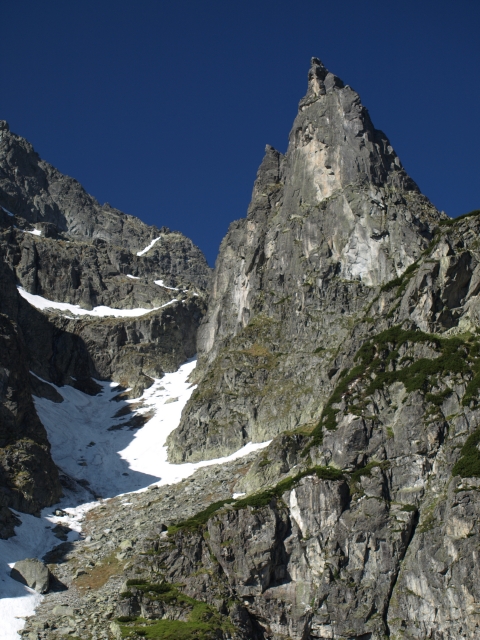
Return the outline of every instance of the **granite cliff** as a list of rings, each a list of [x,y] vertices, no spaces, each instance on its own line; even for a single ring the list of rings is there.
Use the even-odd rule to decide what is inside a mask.
[[[161,255],[134,256],[160,234],[94,203],[67,212],[53,183],[54,170],[35,160],[28,176],[50,180],[39,201],[21,180],[6,179],[3,224],[5,336],[29,365],[10,374],[12,389],[29,368],[46,383],[33,376],[34,393],[53,394],[47,383],[74,384],[92,392],[92,377],[121,379],[140,390],[198,349],[199,363],[191,377],[196,386],[168,443],[171,462],[209,460],[235,452],[248,442],[270,442],[257,454],[200,469],[186,481],[108,500],[87,515],[83,540],[58,547],[48,558],[53,572],[69,589],[47,597],[23,633],[27,638],[166,638],[242,640],[293,640],[474,639],[480,635],[480,592],[475,575],[479,541],[480,487],[480,210],[453,220],[436,210],[406,173],[385,134],[375,129],[357,93],[313,59],[285,156],[269,146],[260,166],[246,218],[232,223],[222,244],[212,279],[206,267],[180,271],[176,257],[157,266]],[[169,278],[167,286],[182,290],[182,301],[159,310],[131,319],[65,318],[59,311],[34,311],[17,289],[91,308],[97,305],[160,306],[173,298],[173,289],[152,287],[149,278]],[[48,459],[48,445],[35,419],[9,428],[16,440],[36,429],[35,445]],[[114,216],[112,237],[96,237],[95,216]],[[121,229],[135,223],[139,242],[130,246]],[[62,269],[52,276],[48,267],[52,255]],[[15,399],[28,409],[30,389]],[[42,236],[27,234],[34,223]],[[138,290],[126,278],[138,276]]]
[[[222,243],[214,274],[208,313],[199,330],[200,371],[205,373],[177,432],[171,437],[171,460],[196,459],[233,451],[249,440],[263,441],[281,432],[316,421],[348,353],[356,349],[362,336],[356,332],[352,343],[352,329],[359,323],[380,285],[400,276],[426,249],[441,216],[406,173],[384,133],[375,129],[357,93],[328,71],[317,58],[312,60],[306,97],[301,100],[285,156],[268,146],[257,176],[247,218],[233,223]]]

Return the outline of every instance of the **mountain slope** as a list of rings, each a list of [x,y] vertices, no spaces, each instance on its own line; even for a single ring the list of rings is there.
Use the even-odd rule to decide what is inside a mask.
[[[177,461],[224,454],[251,440],[260,442],[285,430],[315,421],[347,354],[358,349],[360,335],[352,336],[352,331],[376,294],[376,287],[401,275],[426,250],[441,216],[405,172],[385,135],[375,129],[357,93],[326,70],[320,61],[314,58],[309,73],[307,94],[300,103],[285,157],[268,146],[257,176],[247,217],[233,223],[222,243],[216,265],[208,311],[199,331],[199,389],[192,397],[178,430],[171,436],[171,459]]]
[[[102,240],[108,244],[127,249],[132,253],[143,252],[154,240],[159,264],[167,276],[170,270],[173,276],[188,271],[190,281],[204,287],[209,280],[209,269],[202,253],[191,241],[180,234],[169,237],[171,233],[165,226],[160,229],[145,224],[137,217],[125,214],[106,203],[102,206],[74,179],[61,173],[51,165],[40,158],[28,141],[10,131],[8,123],[0,120],[0,205],[39,229],[52,229],[54,233],[65,233],[78,240]],[[160,249],[166,240],[166,249]]]
[[[217,260],[205,317],[197,332],[201,364],[192,374],[196,389],[183,380],[185,398],[191,393],[178,428],[169,435],[169,461],[214,460],[256,440],[261,451],[234,463],[201,468],[186,481],[114,498],[89,512],[84,525],[88,538],[57,547],[47,558],[67,590],[48,595],[23,635],[48,640],[76,634],[88,638],[169,638],[235,640],[311,640],[317,638],[352,640],[478,638],[480,625],[480,592],[474,569],[478,553],[480,501],[480,210],[453,221],[437,212],[405,172],[385,136],[374,128],[356,94],[313,58],[306,96],[301,102],[285,157],[269,146],[259,171],[246,219],[232,223]],[[124,355],[139,342],[120,344],[108,333],[109,345],[97,348],[80,324],[100,322],[97,317],[65,318],[60,311],[42,312],[42,319],[78,345],[71,369],[49,357],[59,372],[84,371],[77,380],[89,391],[90,370],[120,371],[107,358],[133,364],[128,373],[134,378],[138,362]],[[148,351],[153,368],[157,352],[174,362],[185,340],[176,314],[185,303],[171,303],[176,342],[162,352],[155,342]],[[26,272],[11,256],[29,254],[8,244],[6,272],[19,278]],[[101,325],[124,326],[128,335],[130,319],[100,319]],[[162,309],[137,317],[135,331],[142,334],[142,321]],[[47,383],[45,408],[56,402]],[[153,395],[164,392],[158,382],[151,387]],[[16,300],[12,286],[4,299]],[[38,368],[46,358],[36,355]],[[201,293],[190,304],[201,304]]]
[[[3,491],[0,506],[37,514],[42,506],[57,502],[61,494],[58,471],[52,461],[45,432],[36,414],[30,393],[48,398],[59,396],[49,383],[73,386],[92,395],[101,392],[96,380],[115,380],[137,396],[166,371],[174,371],[196,352],[196,331],[205,309],[205,291],[212,274],[201,251],[181,233],[149,226],[106,205],[102,206],[76,182],[42,160],[27,141],[11,132],[6,122],[0,122],[0,230],[2,339],[12,347],[4,349],[2,364],[4,375],[2,406],[11,418],[3,420],[0,448],[0,469]],[[11,534],[13,518],[7,511],[2,511],[5,535]]]

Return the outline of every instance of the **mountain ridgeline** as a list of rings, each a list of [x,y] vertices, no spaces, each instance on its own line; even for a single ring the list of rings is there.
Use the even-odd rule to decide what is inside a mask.
[[[5,417],[0,428],[0,503],[7,533],[13,518],[7,507],[37,514],[42,507],[57,502],[62,492],[58,471],[50,458],[47,436],[34,410],[31,395],[55,398],[55,389],[49,383],[60,385],[69,384],[90,394],[99,393],[95,380],[115,380],[136,395],[167,371],[173,371],[196,352],[196,329],[205,309],[205,292],[211,277],[211,271],[201,251],[181,233],[150,226],[107,205],[102,206],[75,181],[39,158],[30,143],[11,132],[7,123],[0,121],[0,228],[1,280],[0,313],[2,324],[0,339],[10,346],[1,352],[2,385],[0,390]],[[89,311],[99,307],[127,310],[143,309],[143,314],[124,317],[67,314],[48,305],[48,301],[67,303]],[[40,297],[46,310],[31,305],[21,292]]]
[[[65,481],[50,458],[48,439],[32,405],[31,394],[54,397],[55,385],[70,385],[95,394],[95,379],[114,380],[138,393],[198,351],[199,360],[191,379],[197,385],[168,441],[170,462],[194,462],[227,456],[250,442],[272,441],[258,453],[232,464],[202,468],[191,481],[131,496],[131,514],[106,504],[89,520],[89,527],[115,526],[130,538],[103,551],[106,580],[77,577],[82,548],[65,554],[73,569],[69,590],[95,610],[87,638],[166,638],[236,640],[293,640],[472,639],[480,636],[480,588],[475,573],[480,531],[480,210],[453,220],[436,210],[405,171],[386,135],[375,129],[356,92],[312,58],[306,95],[300,102],[285,156],[267,145],[246,217],[230,224],[212,275],[200,251],[183,235],[152,227],[95,201],[78,184],[39,159],[29,144],[2,126],[0,148],[0,249],[3,255],[0,338],[6,346],[1,353],[2,426],[0,448],[2,536],[11,535],[16,518],[8,507],[33,513],[58,499]],[[136,317],[65,317],[64,312],[32,308],[23,292],[88,308],[152,309]],[[60,637],[62,615],[47,600],[38,613],[41,624],[27,624],[24,634],[43,639]],[[108,600],[115,612],[106,614],[102,604]]]

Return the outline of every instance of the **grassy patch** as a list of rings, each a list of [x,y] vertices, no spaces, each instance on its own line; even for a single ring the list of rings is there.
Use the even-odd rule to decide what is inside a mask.
[[[187,531],[194,531],[205,525],[214,514],[225,506],[236,501],[232,498],[229,499],[222,500],[213,503],[203,510],[191,517],[175,525],[168,526],[168,532],[171,536],[180,530]]]
[[[461,457],[455,464],[452,470],[452,475],[464,478],[473,477],[480,477],[480,453],[478,446],[480,443],[480,429],[478,429],[468,437],[461,450]]]
[[[384,470],[388,469],[390,466],[390,461],[384,461],[380,462],[378,461],[372,461],[363,467],[357,469],[351,474],[350,479],[350,492],[352,495],[359,492],[359,485],[362,477],[367,477],[371,476],[372,470],[378,467]]]
[[[262,468],[271,464],[272,462],[272,461],[265,457],[259,462],[259,467]]]
[[[403,504],[401,508],[402,511],[407,512],[415,512],[418,510],[416,506],[412,504]]]
[[[265,347],[255,342],[250,348],[243,350],[244,354],[254,357],[268,357],[272,355]]]
[[[301,479],[309,475],[316,475],[319,479],[330,480],[340,480],[344,478],[342,472],[332,467],[315,466],[307,469],[293,476],[286,478],[273,487],[238,500],[228,499],[216,502],[194,516],[186,520],[168,528],[169,535],[173,535],[179,531],[183,531],[192,532],[199,529],[205,525],[212,516],[226,505],[232,505],[235,510],[243,509],[248,507],[259,508],[268,506],[274,498],[280,498],[282,494],[291,489],[298,484]]]
[[[446,227],[450,227],[467,218],[471,217],[475,217],[480,215],[480,209],[478,209],[470,212],[457,217],[458,218],[453,218],[446,220],[442,220],[439,222],[439,226]]]
[[[434,514],[438,499],[431,504],[427,507],[421,515],[421,521],[417,529],[418,533],[426,533],[430,531],[435,527],[436,523],[435,514]]]
[[[135,619],[129,618],[118,618],[121,628],[123,638],[135,637],[139,636],[147,638],[162,640],[212,640],[223,636],[225,632],[232,635],[234,628],[229,618],[220,614],[215,608],[205,603],[189,597],[180,592],[175,586],[168,583],[156,584],[145,582],[141,584],[136,584],[135,588],[140,591],[150,600],[154,600],[183,609],[183,617],[187,616],[187,621],[165,619],[152,621],[139,618]]]
[[[346,410],[355,415],[363,415],[366,399],[379,389],[397,382],[403,382],[407,393],[420,390],[425,392],[427,401],[439,406],[452,391],[448,390],[433,395],[430,390],[444,376],[454,374],[472,374],[473,378],[468,385],[462,404],[477,402],[480,385],[480,367],[479,346],[476,340],[467,342],[458,337],[445,338],[419,331],[403,329],[399,326],[395,326],[367,340],[358,351],[355,357],[355,366],[339,378],[338,382],[323,410],[320,420],[312,432],[312,439],[302,454],[307,454],[311,447],[322,445],[324,430],[336,430],[338,410],[335,406],[343,401],[347,406]],[[413,345],[419,343],[427,344],[438,352],[438,358],[420,358],[415,361],[407,357],[399,359],[399,350],[406,345]],[[357,393],[360,381],[364,387],[361,392]],[[354,397],[358,398],[353,402]]]
[[[415,272],[419,265],[417,260],[408,267],[403,273],[403,274],[384,284],[381,288],[381,292],[388,292],[393,290],[393,289],[397,288],[397,295],[400,295],[405,289],[408,283],[413,276]]]
[[[425,399],[436,406],[441,406],[447,397],[449,397],[452,393],[451,389],[447,389],[442,392],[436,394],[428,393],[425,395]]]
[[[112,576],[120,574],[123,570],[124,563],[116,558],[116,552],[114,552],[103,559],[86,573],[81,575],[74,581],[77,588],[82,589],[90,588],[91,589],[96,590],[102,587]]]

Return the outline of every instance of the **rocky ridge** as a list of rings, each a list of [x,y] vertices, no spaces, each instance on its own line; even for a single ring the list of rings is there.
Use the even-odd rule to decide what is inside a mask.
[[[335,374],[344,367],[343,358],[357,349],[362,337],[357,333],[352,341],[352,328],[359,322],[376,294],[377,287],[401,275],[427,248],[442,217],[406,173],[384,133],[375,129],[357,93],[343,83],[314,58],[309,73],[307,94],[301,101],[285,157],[268,145],[257,176],[246,219],[233,222],[222,244],[216,265],[207,315],[199,330],[199,387],[190,402],[179,429],[171,437],[171,459],[177,461],[225,455],[250,440],[263,441],[287,429],[316,421],[335,380]]]
[[[75,181],[42,160],[27,141],[11,132],[6,122],[0,121],[0,248],[2,336],[12,347],[2,352],[4,379],[2,406],[9,416],[2,425],[4,432],[0,445],[2,488],[1,506],[37,514],[41,507],[57,502],[61,494],[59,475],[50,457],[46,435],[34,409],[30,393],[51,398],[56,392],[49,383],[60,385],[69,384],[94,395],[100,390],[94,379],[115,380],[137,396],[165,371],[173,371],[196,353],[196,329],[205,310],[206,290],[212,273],[201,251],[181,233],[150,226],[107,205],[102,206]],[[12,534],[13,514],[2,510],[2,535]],[[79,316],[74,307],[68,312],[55,309],[55,303],[67,303],[93,313]],[[114,317],[114,311],[139,309],[137,314]],[[38,308],[28,302],[22,292],[39,297]],[[102,313],[93,315],[98,307],[105,307]]]

